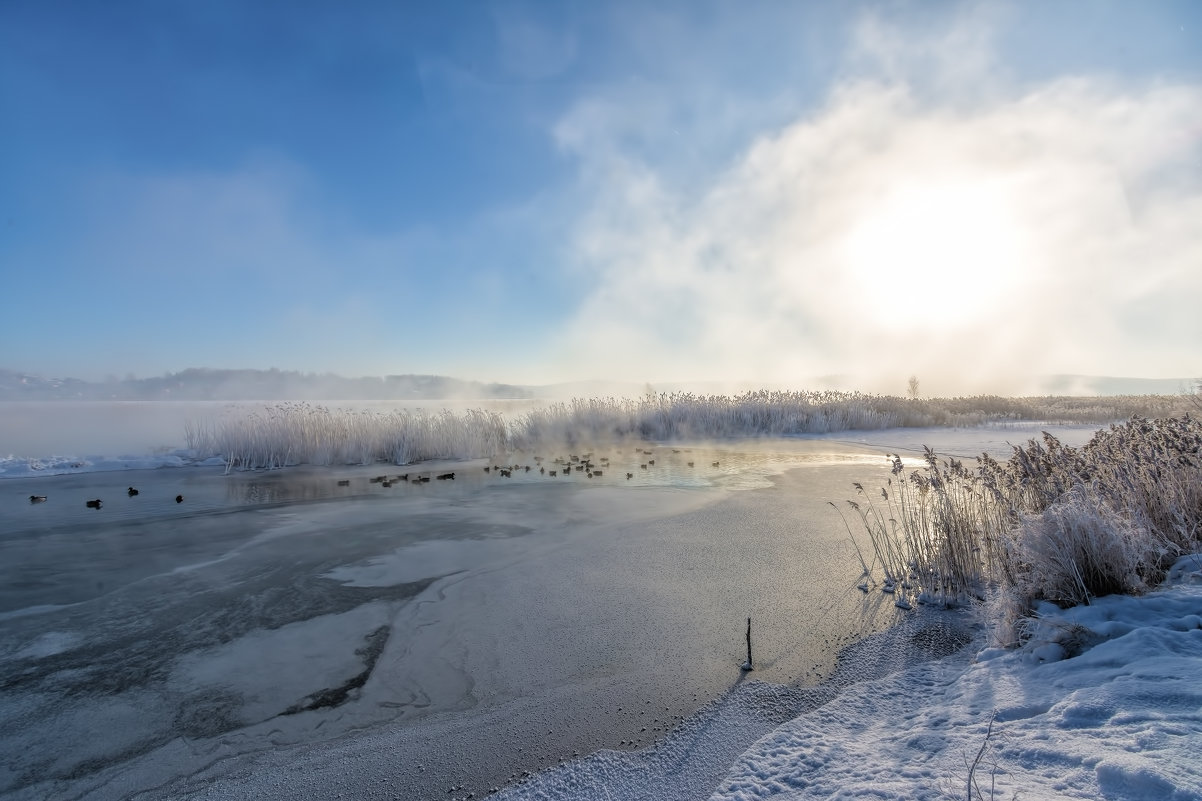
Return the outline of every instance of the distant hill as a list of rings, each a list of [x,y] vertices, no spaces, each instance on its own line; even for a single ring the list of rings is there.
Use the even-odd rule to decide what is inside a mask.
[[[649,390],[657,392],[687,391],[704,394],[736,394],[751,389],[768,388],[820,390],[835,387],[848,388],[848,379],[838,376],[813,377],[789,386],[754,386],[749,382],[710,382],[641,384],[630,382],[585,381],[537,386],[477,382],[435,375],[400,375],[348,378],[328,373],[322,374],[277,370],[192,368],[158,377],[115,379],[94,383],[73,378],[49,378],[0,368],[0,400],[175,400],[209,401],[355,400],[530,399],[556,400],[574,397],[641,396]],[[1070,375],[1049,375],[1036,378],[1037,394],[1064,396],[1175,395],[1195,391],[1196,379],[1151,379]]]
[[[0,369],[0,400],[368,400],[484,399],[489,398],[516,399],[529,398],[532,394],[528,388],[515,385],[466,381],[442,376],[420,375],[392,375],[380,377],[347,378],[331,374],[318,374],[276,370],[240,370],[192,368],[152,378],[131,378],[101,382],[89,382],[71,378],[47,378],[32,374]]]

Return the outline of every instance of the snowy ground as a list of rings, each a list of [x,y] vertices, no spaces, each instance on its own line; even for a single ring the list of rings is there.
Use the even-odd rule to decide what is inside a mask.
[[[1045,606],[1030,645],[1016,652],[984,647],[969,661],[954,659],[924,664],[879,681],[864,684],[814,712],[797,717],[758,741],[739,758],[713,795],[715,799],[892,798],[968,798],[969,767],[975,763],[974,782],[985,798],[1202,799],[1202,556],[1180,559],[1166,587],[1141,598],[1106,596],[1090,606],[1064,610]],[[525,789],[514,797],[535,797]]]

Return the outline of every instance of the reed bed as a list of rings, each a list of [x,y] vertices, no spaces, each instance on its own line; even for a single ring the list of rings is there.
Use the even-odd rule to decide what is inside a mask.
[[[458,413],[390,412],[338,409],[306,403],[281,403],[258,408],[236,407],[216,420],[190,422],[184,430],[188,446],[203,456],[220,456],[230,469],[274,468],[294,464],[360,464],[383,460],[401,464],[435,458],[475,458],[540,447],[629,440],[650,441],[695,440],[785,436],[898,427],[965,426],[1012,421],[1079,422],[1109,422],[1146,409],[1176,408],[1183,399],[1141,395],[1115,398],[1006,398],[991,396],[943,399],[920,399],[847,392],[761,391],[732,396],[650,393],[638,399],[591,398],[551,404],[508,420],[495,411],[469,410]]]
[[[1171,560],[1202,545],[1202,422],[1189,414],[1158,419],[1135,418],[1100,431],[1081,449],[1065,446],[1049,434],[1018,447],[1004,464],[984,454],[972,470],[956,459],[942,460],[927,449],[924,466],[907,474],[900,458],[892,455],[892,476],[876,495],[855,484],[860,497],[849,502],[868,535],[876,559],[865,571],[874,583],[879,569],[884,587],[911,593],[921,601],[954,604],[985,597],[991,590],[1009,606],[1002,616],[1017,621],[1043,599],[1068,607],[1114,592],[1137,593],[1160,582]]]
[[[227,469],[270,469],[299,464],[328,465],[365,464],[381,461],[404,464],[431,459],[465,459],[489,456],[506,448],[507,425],[499,413],[477,410],[456,413],[446,410],[436,414],[398,410],[388,412],[336,409],[305,403],[282,403],[251,410],[235,409],[215,420],[188,423],[185,433],[187,445],[203,457],[219,456],[226,461]]]
[[[547,442],[568,443],[631,439],[658,441],[784,436],[899,427],[970,426],[1001,422],[1038,421],[1050,423],[1110,422],[1153,411],[1184,411],[1182,398],[1152,396],[1124,396],[1109,398],[1009,398],[984,396],[944,399],[915,399],[850,392],[760,391],[731,396],[705,396],[688,393],[650,393],[638,399],[595,398],[574,400],[531,411],[511,425],[513,443],[527,447]]]

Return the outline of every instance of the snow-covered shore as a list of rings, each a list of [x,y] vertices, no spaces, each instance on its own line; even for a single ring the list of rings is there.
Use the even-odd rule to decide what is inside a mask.
[[[1139,598],[1110,596],[1092,605],[1065,610],[1044,606],[1030,645],[1015,652],[986,647],[967,668],[955,663],[930,663],[862,687],[815,712],[789,722],[758,742],[739,759],[714,795],[716,799],[889,798],[968,798],[969,767],[975,762],[974,783],[985,798],[1195,799],[1202,796],[1202,671],[1202,558],[1177,563],[1177,586]]]
[[[972,646],[944,659],[922,662],[882,678],[855,684],[763,735],[736,759],[709,797],[716,801],[831,799],[968,799],[970,774],[974,782],[971,798],[1097,798],[1158,801],[1202,798],[1202,566],[1202,555],[1179,559],[1165,586],[1142,597],[1108,596],[1089,606],[1064,610],[1044,605],[1028,645],[1015,651],[992,648],[983,633]],[[681,795],[672,791],[676,769],[715,745],[695,742],[688,737],[661,746],[675,760],[608,752],[542,774],[497,796],[506,799],[620,799],[708,796],[695,791]],[[773,696],[769,686],[752,683],[731,694]],[[880,635],[870,646],[899,645],[896,636]],[[738,726],[738,715],[716,717],[726,726]],[[851,661],[869,653],[852,648]]]

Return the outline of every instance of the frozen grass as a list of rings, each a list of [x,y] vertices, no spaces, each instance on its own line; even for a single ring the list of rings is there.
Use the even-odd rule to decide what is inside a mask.
[[[941,460],[928,449],[924,467],[907,475],[899,457],[893,456],[893,476],[875,499],[859,484],[860,499],[848,502],[859,516],[877,557],[868,575],[874,579],[879,564],[885,586],[915,593],[921,601],[955,603],[982,598],[994,589],[997,618],[1018,622],[1037,601],[1046,600],[1070,607],[1110,593],[1137,593],[1159,582],[1172,559],[1202,544],[1202,421],[1187,415],[1153,420],[1136,418],[1101,431],[1080,450],[1065,446],[1049,434],[1018,448],[1004,464],[984,454],[973,471],[955,459]]]
[[[185,433],[188,447],[205,457],[221,456],[231,468],[270,468],[293,464],[358,464],[383,460],[403,464],[433,458],[476,458],[552,445],[577,445],[627,440],[660,441],[784,436],[899,427],[966,426],[1009,421],[1107,422],[1151,409],[1176,408],[1183,399],[1148,396],[1108,398],[1006,398],[990,396],[944,399],[917,399],[843,392],[759,391],[733,396],[701,396],[685,393],[649,394],[640,399],[590,398],[552,404],[509,421],[494,411],[423,413],[335,409],[306,403],[282,403],[259,408],[237,406],[218,419],[188,423]]]
[[[630,438],[657,441],[810,434],[903,427],[969,426],[1008,421],[1037,421],[1051,423],[1109,422],[1134,416],[1166,416],[1186,410],[1185,399],[1167,396],[1122,396],[1106,398],[1012,398],[981,396],[945,399],[916,399],[848,392],[760,391],[731,396],[701,396],[688,393],[649,394],[637,400],[607,398],[578,399],[530,412],[511,426],[515,444],[521,447],[548,442],[572,444]]]
[[[382,460],[402,464],[431,459],[462,459],[488,456],[506,448],[507,426],[499,413],[476,410],[455,413],[448,411],[432,414],[395,411],[385,413],[363,410],[332,410],[327,407],[305,403],[283,403],[256,410],[235,409],[216,420],[188,423],[185,434],[188,446],[202,456],[222,456],[229,469],[258,469],[300,464],[330,465],[343,464],[367,464]]]
[[[759,392],[732,396],[700,396],[684,393],[649,395],[637,400],[606,398],[577,399],[531,411],[512,425],[512,438],[517,447],[527,448],[548,443],[575,444],[633,439],[651,441],[697,440],[755,436],[779,436],[860,429],[877,429],[909,425],[926,425],[915,418],[873,402],[873,397],[853,393]]]

